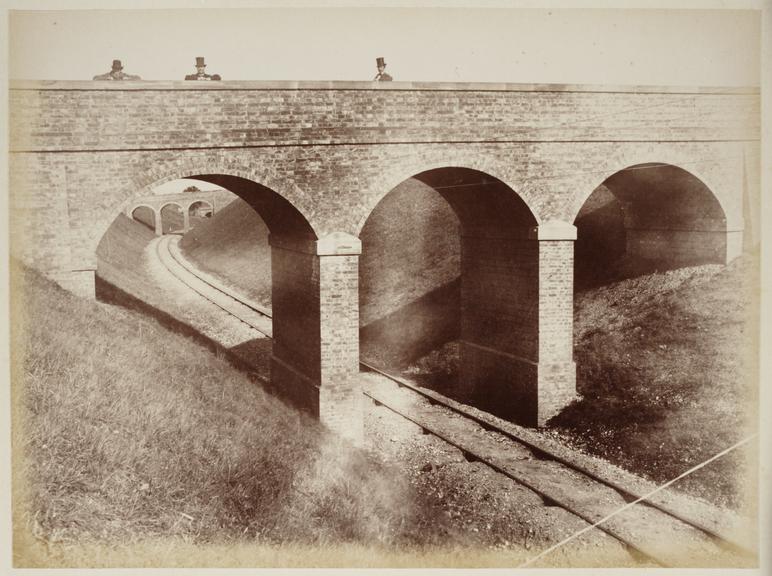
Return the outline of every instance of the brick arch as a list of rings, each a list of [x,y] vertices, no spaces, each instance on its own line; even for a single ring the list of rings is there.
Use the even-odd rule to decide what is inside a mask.
[[[186,210],[189,214],[191,209],[195,204],[206,204],[212,209],[212,213],[216,212],[215,211],[215,208],[214,203],[204,199],[196,199],[198,200],[194,200],[187,205],[187,206]]]
[[[127,210],[128,214],[133,218],[133,213],[138,209],[143,207],[148,209],[152,211],[155,216],[158,211],[150,205],[145,203],[139,203],[137,204],[131,205],[130,204],[131,208]]]
[[[302,195],[302,191],[293,183],[277,177],[268,170],[262,169],[258,166],[245,166],[220,157],[214,158],[188,158],[181,160],[174,160],[160,163],[133,180],[132,194],[141,196],[149,194],[152,188],[171,181],[186,178],[191,178],[191,175],[220,174],[238,177],[258,183],[270,189],[290,202]],[[297,211],[304,213],[296,205]]]
[[[454,151],[439,158],[426,159],[418,157],[394,162],[392,167],[376,175],[365,189],[364,196],[366,200],[361,210],[355,230],[357,236],[361,233],[365,223],[376,207],[389,193],[401,183],[422,173],[445,168],[475,170],[497,179],[507,186],[519,199],[523,201],[538,224],[541,220],[530,195],[525,192],[525,188],[512,181],[511,177],[502,174],[501,160],[471,155],[467,153]]]
[[[175,201],[169,201],[162,204],[161,204],[158,210],[159,213],[165,208],[168,206],[172,206],[172,205],[176,206],[181,210],[179,211],[184,212],[183,206],[179,203]]]
[[[684,162],[662,161],[662,154],[654,154],[650,156],[630,155],[625,157],[622,161],[595,171],[581,174],[576,176],[576,192],[565,216],[566,222],[574,222],[584,204],[596,189],[610,178],[623,171],[646,164],[654,164],[677,168],[687,173],[704,185],[717,201],[729,223],[731,212],[726,204],[726,200],[720,192],[721,188],[716,178],[705,172],[694,162]]]
[[[214,174],[240,178],[257,183],[269,189],[291,205],[308,225],[311,231],[318,237],[317,228],[314,221],[308,217],[307,212],[298,206],[297,200],[305,196],[303,191],[293,183],[279,178],[270,171],[256,166],[247,167],[223,157],[198,157],[156,162],[151,168],[133,177],[131,184],[123,187],[118,196],[125,199],[112,210],[108,210],[95,220],[92,230],[90,253],[95,254],[98,244],[115,218],[117,213],[125,212],[135,199],[150,195],[152,188],[171,181],[198,175]],[[156,212],[160,215],[161,206]]]
[[[711,263],[727,263],[741,248],[741,237],[728,225],[727,208],[711,186],[718,185],[700,170],[688,169],[669,162],[640,162],[601,175],[597,186],[582,191],[580,206],[574,208],[573,220],[579,230],[576,247],[576,262],[577,278],[582,277],[590,282],[605,281],[602,270],[609,271],[622,256],[632,258],[637,267],[648,267],[650,262],[657,262],[656,268]],[[589,199],[602,183],[606,190],[598,192],[599,196]]]

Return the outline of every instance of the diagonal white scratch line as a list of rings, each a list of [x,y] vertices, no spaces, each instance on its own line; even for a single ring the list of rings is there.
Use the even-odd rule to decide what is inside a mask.
[[[517,566],[517,568],[522,568],[530,565],[553,551],[603,523],[620,513],[636,504],[648,499],[652,496],[681,479],[689,475],[724,455],[756,438],[757,434],[752,434],[744,439],[716,454],[707,460],[695,466],[644,495],[609,514],[596,522],[569,536],[563,540],[551,546],[535,556]]]

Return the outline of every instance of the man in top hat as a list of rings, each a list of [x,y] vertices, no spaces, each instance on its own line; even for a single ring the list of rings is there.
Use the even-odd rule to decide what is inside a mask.
[[[213,80],[217,81],[221,80],[221,76],[217,74],[209,75],[205,73],[205,69],[206,65],[204,61],[204,57],[196,57],[196,65],[197,73],[188,75],[185,76],[185,80],[191,80],[208,81]]]
[[[111,71],[104,74],[94,76],[92,80],[141,80],[140,76],[128,74],[123,72],[123,67],[120,60],[113,60]]]
[[[378,57],[376,61],[377,63],[378,74],[375,76],[374,81],[391,81],[394,79],[390,75],[385,72],[386,63],[384,57]]]

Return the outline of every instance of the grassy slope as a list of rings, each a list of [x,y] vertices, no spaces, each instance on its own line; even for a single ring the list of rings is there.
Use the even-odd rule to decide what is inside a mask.
[[[585,449],[659,481],[667,481],[748,435],[757,416],[757,375],[758,257],[747,254],[727,267],[702,266],[634,278],[576,295],[575,356],[578,368],[577,389],[584,397],[549,423]],[[753,475],[751,452],[746,450],[724,458],[677,484],[680,488],[723,505],[740,508],[745,487],[737,484],[738,476]]]
[[[133,220],[120,213],[108,229],[100,242],[97,251],[98,262],[97,275],[110,283],[119,284],[127,291],[133,293],[141,293],[146,283],[145,279],[136,272],[143,268],[143,251],[149,242],[155,238],[155,232],[143,224]]]
[[[315,420],[301,415],[270,396],[225,362],[186,338],[163,329],[156,322],[129,311],[76,298],[31,271],[13,267],[14,303],[12,318],[14,429],[16,503],[15,522],[45,541],[86,543],[92,541],[124,545],[161,535],[189,543],[214,542],[221,543],[295,541],[317,544],[344,542],[387,544],[403,537],[411,527],[411,496],[399,475],[326,432]],[[24,556],[23,550],[16,550],[18,562],[37,562]]]
[[[268,243],[268,229],[257,213],[241,199],[236,199],[208,219],[202,221],[183,237],[181,245],[182,252],[202,269],[218,276],[238,290],[269,307],[271,303],[271,270],[270,247]]]

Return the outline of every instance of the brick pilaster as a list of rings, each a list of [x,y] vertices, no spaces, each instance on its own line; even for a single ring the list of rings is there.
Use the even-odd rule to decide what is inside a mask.
[[[160,210],[154,210],[154,218],[155,232],[156,236],[163,236],[163,228]]]
[[[462,311],[460,389],[457,396],[484,409],[526,425],[540,426],[572,400],[575,394],[575,366],[573,360],[573,244],[576,237],[576,228],[565,223],[552,222],[533,229],[510,230],[507,237],[465,235],[462,239]]]
[[[319,240],[286,240],[271,236],[273,284],[273,322],[274,344],[272,363],[272,385],[296,404],[317,416],[331,429],[356,442],[361,442],[363,433],[361,395],[358,385],[359,359],[359,333],[358,262],[361,246],[359,238],[338,233]]]
[[[536,423],[540,426],[571,402],[576,397],[576,370],[573,358],[573,258],[576,230],[574,226],[560,222],[547,222],[534,231],[532,235],[538,242],[539,274],[538,299],[538,328],[537,403]]]

